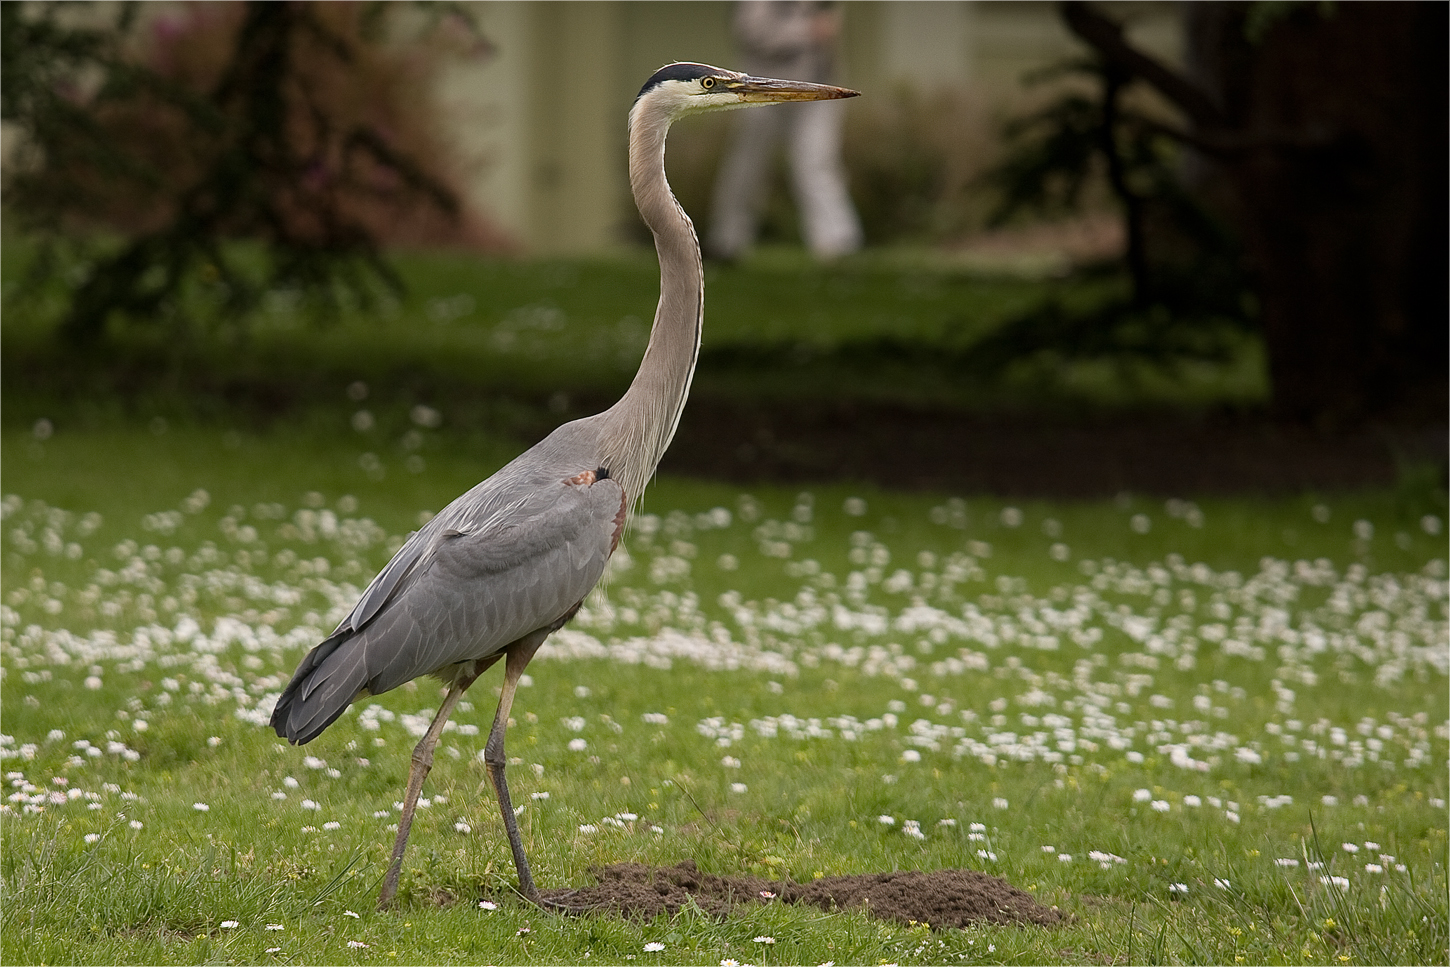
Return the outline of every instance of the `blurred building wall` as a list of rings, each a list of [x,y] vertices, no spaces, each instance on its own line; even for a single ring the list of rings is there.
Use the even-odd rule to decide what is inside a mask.
[[[602,251],[628,242],[637,220],[627,186],[625,120],[635,92],[655,69],[674,60],[694,60],[729,67],[737,61],[730,29],[732,4],[726,0],[498,0],[468,5],[493,49],[491,56],[449,61],[434,92],[468,171],[462,188],[472,203],[525,252],[543,255]],[[1021,76],[1082,50],[1063,26],[1055,3],[1038,0],[845,0],[840,81],[869,97],[889,97],[901,89],[969,88],[993,104],[1007,105],[1022,95]],[[1181,62],[1181,10],[1174,2],[1108,2],[1099,4],[1129,23],[1134,42],[1174,63]],[[114,1],[75,6],[79,17],[114,18]],[[7,123],[0,133],[0,156],[8,160],[14,139]],[[161,14],[172,3],[143,4],[143,19]],[[688,137],[687,128],[710,123],[694,118],[682,124],[677,140]]]
[[[459,64],[451,68],[438,91],[474,171],[467,190],[483,209],[530,254],[598,252],[623,243],[635,216],[627,192],[625,118],[637,87],[659,66],[679,59],[730,66],[735,60],[730,30],[731,4],[722,0],[683,2],[593,0],[500,0],[473,8],[498,54],[484,62]],[[849,0],[844,4],[843,82],[870,94],[899,88],[972,87],[1005,104],[1018,94],[1022,75],[1080,50],[1063,26],[1054,3],[962,0]],[[1171,61],[1180,61],[1180,15],[1172,3],[1107,4],[1131,21],[1134,40]]]
[[[701,61],[728,67],[736,62],[729,0],[495,0],[469,6],[494,51],[490,57],[455,59],[442,70],[435,93],[465,165],[464,194],[523,251],[541,255],[604,251],[639,235],[625,167],[625,119],[636,90],[653,71],[670,61]],[[871,96],[888,97],[903,89],[966,88],[1004,107],[1022,96],[1021,76],[1081,50],[1058,17],[1057,4],[1041,0],[844,0],[840,82]],[[1177,3],[1162,0],[1133,3],[1122,0],[1099,4],[1129,23],[1133,42],[1173,62],[1182,62],[1182,14]],[[113,0],[75,6],[80,17],[114,17]],[[15,142],[8,124],[0,134],[0,158],[9,159]],[[157,16],[173,3],[144,4],[142,17]]]

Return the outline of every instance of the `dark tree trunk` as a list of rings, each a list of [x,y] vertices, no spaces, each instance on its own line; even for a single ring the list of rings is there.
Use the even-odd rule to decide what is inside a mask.
[[[1251,151],[1227,159],[1227,171],[1236,188],[1245,243],[1255,264],[1276,406],[1291,418],[1334,418],[1382,412],[1445,380],[1447,345],[1447,138],[1446,5],[1437,3],[1341,3],[1324,16],[1309,4],[1272,28],[1244,66],[1222,77],[1226,107],[1234,126],[1249,132],[1295,132],[1310,144]]]
[[[1103,73],[1103,111],[1101,137],[1109,184],[1123,207],[1126,232],[1126,260],[1133,289],[1133,306],[1139,309],[1146,308],[1150,301],[1144,205],[1143,201],[1128,184],[1124,161],[1117,142],[1121,91],[1132,76],[1114,65],[1107,65]]]
[[[1275,410],[1289,419],[1335,422],[1431,405],[1443,413],[1450,335],[1450,243],[1447,239],[1450,165],[1446,3],[1350,3],[1284,6],[1206,3],[1190,5],[1190,78],[1178,75],[1127,45],[1118,27],[1084,4],[1066,5],[1069,26],[1108,59],[1152,84],[1184,110],[1193,127],[1185,137],[1218,161],[1252,265],[1264,328]]]

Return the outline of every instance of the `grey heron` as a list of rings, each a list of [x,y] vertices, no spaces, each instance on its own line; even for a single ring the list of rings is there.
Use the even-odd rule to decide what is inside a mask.
[[[756,104],[846,98],[858,92],[820,84],[756,77],[695,63],[675,63],[658,70],[642,87],[628,116],[629,181],[641,216],[654,235],[661,275],[660,296],[647,347],[631,386],[613,408],[566,424],[451,503],[414,534],[375,578],[336,630],[306,655],[276,705],[269,724],[295,745],[312,741],[360,697],[380,694],[426,674],[440,679],[448,689],[430,726],[412,753],[408,787],[378,905],[387,907],[396,893],[411,823],[439,736],[461,696],[489,666],[506,660],[501,698],[483,751],[518,875],[520,895],[539,904],[506,782],[505,731],[521,674],[545,639],[571,619],[605,570],[631,512],[673,436],[686,401],[698,355],[703,317],[703,275],[700,249],[692,223],[669,188],[664,167],[665,138],[671,123],[683,116]]]

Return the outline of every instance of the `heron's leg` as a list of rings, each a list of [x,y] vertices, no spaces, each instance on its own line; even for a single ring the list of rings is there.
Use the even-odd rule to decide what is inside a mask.
[[[503,687],[497,712],[486,743],[484,761],[497,796],[502,817],[518,875],[520,893],[529,901],[542,906],[539,895],[533,882],[527,858],[523,846],[505,777],[507,758],[505,751],[505,735],[512,703],[519,679],[534,654],[547,636],[548,631],[543,631],[521,639],[508,647]]]
[[[378,903],[380,909],[390,905],[396,892],[407,842],[423,782],[431,769],[434,750],[448,719],[461,696],[479,675],[496,661],[496,657],[475,662],[472,672],[457,677],[449,688],[442,703],[429,728],[412,753],[410,775],[390,864],[384,880]]]

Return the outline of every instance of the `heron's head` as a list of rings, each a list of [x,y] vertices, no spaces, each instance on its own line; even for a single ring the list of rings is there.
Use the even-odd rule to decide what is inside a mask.
[[[672,120],[690,114],[743,107],[753,104],[837,99],[858,96],[858,92],[829,85],[752,76],[703,64],[682,62],[664,66],[646,81],[635,101],[634,112],[648,108]]]

